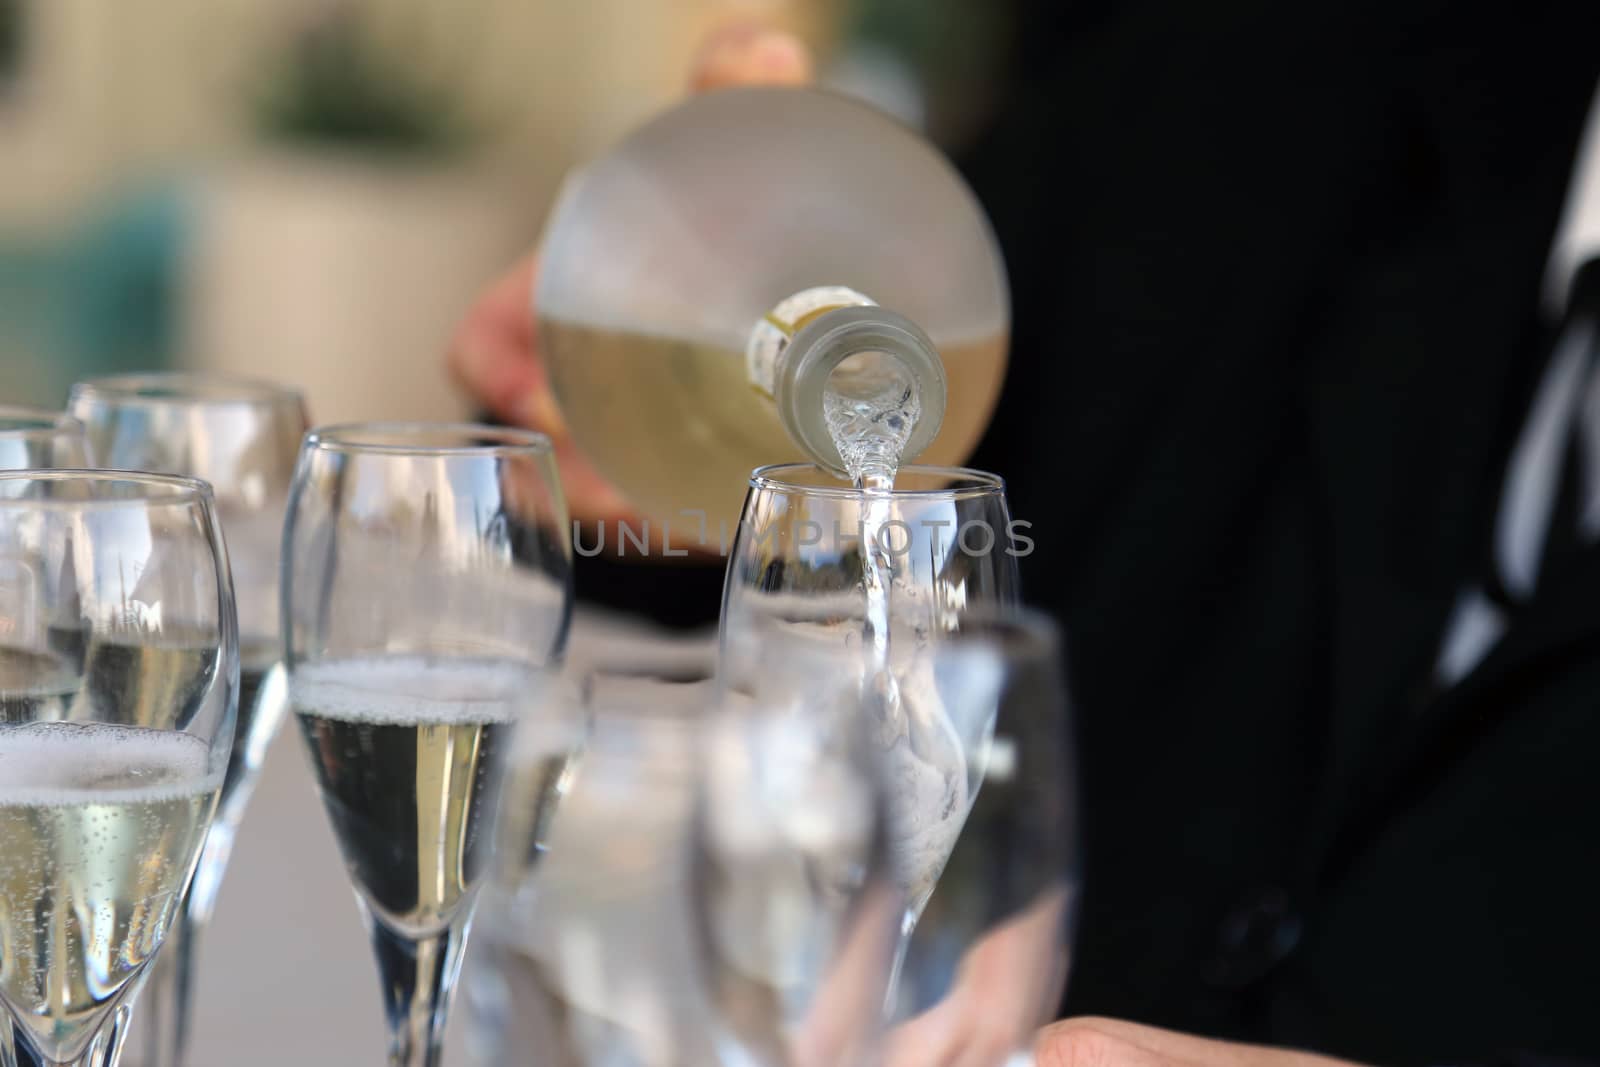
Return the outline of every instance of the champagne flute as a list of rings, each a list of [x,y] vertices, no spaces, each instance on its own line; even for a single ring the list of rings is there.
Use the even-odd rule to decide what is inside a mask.
[[[711,650],[658,647],[631,652],[608,647],[597,659],[571,659],[547,683],[519,730],[503,797],[495,875],[475,923],[474,961],[465,981],[470,1055],[477,1064],[539,1063],[540,1067],[640,1064],[716,1064],[709,1033],[707,1000],[697,974],[686,852],[701,767],[699,729],[714,698]],[[582,752],[574,756],[573,735],[582,731]]]
[[[963,744],[970,800],[964,828],[911,937],[902,948],[900,977],[883,1067],[1004,1067],[1025,1063],[1037,1028],[1054,1017],[1064,985],[1080,873],[1075,766],[1059,636],[1050,620],[1030,612],[974,610],[960,619],[960,629],[924,651],[942,704]]]
[[[392,1067],[435,1067],[478,889],[487,871],[499,777],[515,724],[537,686],[540,671],[563,646],[571,607],[571,535],[549,441],[541,435],[473,425],[369,424],[314,429],[303,443],[285,525],[282,606],[290,693],[326,809],[367,924],[382,980]]]
[[[73,468],[87,466],[87,451],[82,425],[65,413],[20,406],[0,405],[0,469]]]
[[[176,919],[198,861],[226,770],[235,722],[239,670],[237,623],[227,559],[209,485],[190,479],[102,471],[0,472],[0,905],[0,993],[7,1019],[0,1037],[0,1063],[66,1067],[115,1067],[141,980]]]
[[[145,1067],[182,1067],[186,1059],[199,937],[211,918],[236,835],[286,705],[278,622],[277,577],[284,509],[299,443],[307,422],[301,393],[279,385],[212,374],[166,372],[111,376],[78,383],[71,389],[69,408],[86,429],[91,455],[102,466],[200,477],[212,484],[232,563],[239,612],[241,673],[238,725],[216,815],[181,920],[149,980],[142,1036],[132,1049]]]
[[[700,957],[717,1063],[753,1067],[858,1067],[876,1063],[883,1022],[881,1007],[890,983],[901,920],[908,909],[889,847],[895,823],[882,760],[869,721],[870,695],[856,666],[862,651],[821,643],[757,616],[724,643],[719,664],[719,699],[702,731],[703,761],[691,858]]]
[[[949,857],[972,802],[963,742],[939,696],[927,649],[957,632],[966,614],[1014,605],[1019,599],[1017,560],[1031,548],[1025,524],[1012,522],[1001,478],[965,468],[902,467],[892,489],[864,493],[812,466],[762,467],[753,474],[729,562],[721,623],[724,655],[740,656],[741,643],[732,638],[766,618],[789,617],[791,634],[859,651],[852,668],[873,699],[863,705],[889,781],[890,853],[906,904],[900,943],[904,949]]]
[[[855,706],[861,692],[834,663],[789,643],[766,645],[773,664],[758,673],[712,675],[709,650],[662,643],[642,648],[612,648],[567,668],[544,689],[540,714],[523,723],[503,808],[499,860],[468,985],[473,1060],[479,1064],[536,1063],[553,1067],[707,1067],[714,1064],[831,1067],[866,1062],[882,1026],[878,1015],[902,908],[886,872],[881,791]],[[564,759],[572,728],[586,728],[581,754]]]

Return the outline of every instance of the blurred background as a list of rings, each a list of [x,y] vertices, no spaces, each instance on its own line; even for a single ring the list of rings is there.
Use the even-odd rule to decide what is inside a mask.
[[[542,219],[564,172],[682,94],[693,54],[710,27],[743,18],[792,29],[813,47],[829,84],[874,100],[954,149],[977,121],[1003,34],[1005,5],[953,0],[408,0],[148,0],[0,0],[0,402],[60,406],[72,381],[94,374],[166,367],[212,369],[292,382],[305,388],[314,419],[454,418],[472,411],[443,368],[444,349],[472,296],[536,241]],[[201,1067],[374,1062],[383,1034],[370,951],[292,724],[278,733],[222,890],[216,920],[202,945],[194,1058]],[[452,1056],[460,1058],[464,1012],[455,1012]]]
[[[564,172],[682,93],[692,54],[710,26],[743,17],[790,28],[815,47],[829,83],[870,98],[950,144],[982,109],[987,70],[1002,34],[1005,5],[926,0],[470,0],[448,5],[411,0],[170,0],[134,5],[98,0],[0,0],[0,400],[59,406],[69,383],[85,375],[168,366],[215,369],[292,381],[305,387],[318,422],[370,417],[443,418],[467,414],[467,400],[449,387],[439,356],[471,295],[537,238],[540,221]]]

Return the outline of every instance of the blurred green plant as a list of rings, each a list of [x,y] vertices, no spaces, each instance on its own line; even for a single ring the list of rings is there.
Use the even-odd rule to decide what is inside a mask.
[[[19,75],[21,70],[25,37],[24,14],[22,0],[0,0],[0,90],[6,89]]]
[[[257,103],[257,122],[262,134],[272,139],[315,147],[339,147],[406,155],[433,156],[458,153],[477,141],[480,132],[450,88],[450,79],[428,70],[423,49],[403,59],[378,45],[355,5],[338,5],[291,39],[266,78]]]

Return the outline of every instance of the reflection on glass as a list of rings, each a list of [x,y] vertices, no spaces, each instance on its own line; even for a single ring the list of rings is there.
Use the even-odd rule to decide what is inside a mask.
[[[104,1067],[116,1063],[142,977],[177,919],[216,807],[234,731],[239,670],[235,606],[210,488],[197,481],[140,474],[29,471],[0,474],[0,555],[6,579],[0,582],[0,996],[7,1017],[0,1033],[0,1062],[39,1063],[47,1067]]]
[[[606,653],[599,662],[574,661],[548,680],[519,730],[503,800],[497,874],[478,917],[473,967],[467,979],[470,1048],[476,1064],[534,1063],[559,1067],[599,1064],[715,1064],[704,988],[698,979],[686,852],[701,762],[699,740],[703,715],[713,699],[709,650],[672,655],[666,649],[635,658]],[[578,733],[584,734],[580,752],[573,756]]]
[[[64,468],[80,468],[88,466],[88,455],[82,426],[68,414],[35,408],[0,405],[0,470]]]
[[[709,649],[661,644],[632,650],[611,648],[550,678],[519,739],[503,813],[499,875],[479,920],[479,955],[469,982],[470,1042],[477,1064],[536,1063],[553,1067],[707,1067],[711,1065],[840,1067],[869,1063],[882,1030],[881,1010],[902,907],[888,870],[881,784],[859,711],[859,691],[832,656],[810,656],[802,646],[773,645],[774,668],[758,676],[734,670],[711,676]],[[573,729],[586,732],[577,756],[568,757]]]

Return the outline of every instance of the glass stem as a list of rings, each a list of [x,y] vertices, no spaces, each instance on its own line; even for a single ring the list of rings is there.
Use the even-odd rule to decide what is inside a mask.
[[[230,856],[243,803],[224,803],[211,827],[182,911],[164,941],[141,998],[142,1039],[136,1044],[142,1054],[139,1067],[182,1067],[186,1064],[200,935],[214,913],[217,895]]]
[[[187,1043],[192,976],[200,925],[194,917],[192,904],[187,904],[167,933],[158,956],[151,966],[149,977],[140,998],[142,1038],[136,1043],[138,1067],[183,1067]]]
[[[370,935],[379,969],[389,1033],[389,1067],[439,1067],[446,1023],[470,923],[470,909],[463,909],[463,915],[441,933],[416,939],[392,930],[374,917],[369,917]]]
[[[884,1009],[884,1014],[887,1019],[894,1019],[898,1010],[900,984],[910,945],[919,917],[918,911],[908,909],[903,915],[886,986]]]
[[[23,1035],[24,1030],[9,1018],[0,1032],[0,1067],[116,1067],[127,1035],[132,1006],[125,998],[78,1057],[67,1060],[54,1060],[37,1054]]]

